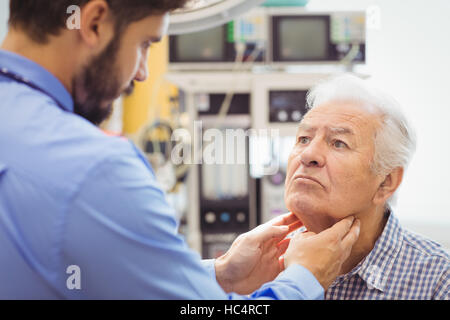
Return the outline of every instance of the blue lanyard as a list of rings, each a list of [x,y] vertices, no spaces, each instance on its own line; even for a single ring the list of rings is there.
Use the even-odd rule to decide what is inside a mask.
[[[53,97],[50,93],[44,90],[35,84],[33,83],[28,79],[17,75],[11,72],[6,68],[5,67],[0,69],[0,75],[4,75],[4,76],[16,81],[24,84],[46,95],[56,102],[56,103],[62,110],[66,111],[64,107],[59,103],[57,99]]]

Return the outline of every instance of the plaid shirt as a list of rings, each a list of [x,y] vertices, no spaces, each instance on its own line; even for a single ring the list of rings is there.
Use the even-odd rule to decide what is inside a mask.
[[[422,300],[429,299],[450,299],[450,256],[439,244],[404,229],[400,225],[396,217],[388,212],[390,216],[382,234],[371,251],[352,271],[337,278],[325,293],[325,299],[333,300],[348,299],[352,300],[363,299],[418,299]]]

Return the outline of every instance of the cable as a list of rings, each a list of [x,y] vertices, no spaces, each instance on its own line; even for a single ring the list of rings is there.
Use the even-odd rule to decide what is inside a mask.
[[[244,57],[245,53],[246,45],[243,41],[235,43],[236,56],[234,64],[232,71],[232,77],[236,73],[242,70],[241,67],[243,62],[252,64],[257,58],[263,49],[263,45],[259,42],[254,48],[246,61],[244,61]],[[235,93],[235,82],[233,82],[233,85],[230,90],[226,93],[225,98],[219,110],[217,118],[218,126],[220,126],[223,120],[228,113],[231,106],[231,103]]]
[[[352,43],[351,47],[349,51],[344,58],[343,58],[338,62],[341,64],[348,64],[348,65],[352,64],[352,61],[356,58],[359,53],[360,49],[360,45],[356,43]]]

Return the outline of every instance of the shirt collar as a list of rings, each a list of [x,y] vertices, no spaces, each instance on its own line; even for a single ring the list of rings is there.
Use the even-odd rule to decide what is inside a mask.
[[[4,50],[0,50],[0,70],[4,73],[8,74],[13,79],[17,81],[22,82],[44,93],[53,99],[60,107],[66,111],[73,112],[74,106],[73,100],[70,94],[60,81],[52,74],[44,68],[36,63],[26,58],[14,53]]]
[[[384,292],[391,272],[395,259],[400,251],[402,245],[403,237],[400,225],[398,220],[390,210],[387,210],[386,215],[390,215],[381,235],[376,242],[371,252],[350,272],[338,278],[332,286],[350,278],[356,274],[364,280],[369,289],[377,289]]]

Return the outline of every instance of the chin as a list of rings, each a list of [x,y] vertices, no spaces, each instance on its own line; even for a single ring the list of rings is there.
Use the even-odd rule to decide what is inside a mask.
[[[300,196],[295,196],[297,197],[286,198],[286,203],[288,210],[296,215],[299,220],[303,223],[307,230],[313,232],[318,233],[330,227],[340,220],[330,215],[330,211],[320,205],[320,201],[309,198],[310,199],[306,199]]]

